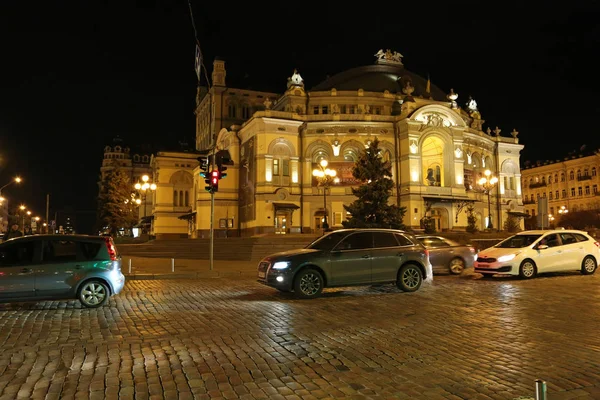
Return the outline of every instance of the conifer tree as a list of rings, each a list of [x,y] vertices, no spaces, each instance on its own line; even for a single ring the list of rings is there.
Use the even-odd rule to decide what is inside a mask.
[[[102,225],[110,228],[111,234],[115,235],[120,228],[131,229],[138,219],[138,208],[132,196],[132,185],[128,176],[122,169],[115,165],[114,168],[107,173],[104,180],[100,184],[100,192],[98,200],[98,216]]]
[[[353,177],[364,183],[357,188],[352,188],[352,192],[358,199],[349,205],[344,205],[345,210],[351,214],[351,218],[341,223],[346,228],[383,228],[406,229],[402,221],[406,211],[405,207],[389,204],[389,200],[394,184],[392,180],[391,163],[383,160],[379,147],[379,141],[376,137],[366,149],[362,152],[353,169]]]

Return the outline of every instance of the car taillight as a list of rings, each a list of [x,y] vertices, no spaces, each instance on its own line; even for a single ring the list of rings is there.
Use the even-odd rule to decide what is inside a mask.
[[[425,249],[425,254],[428,258],[429,256],[429,250],[427,249]]]
[[[112,260],[110,261],[116,261],[117,259],[117,254],[116,249],[112,241],[112,238],[108,237],[105,237],[105,241],[110,259]]]

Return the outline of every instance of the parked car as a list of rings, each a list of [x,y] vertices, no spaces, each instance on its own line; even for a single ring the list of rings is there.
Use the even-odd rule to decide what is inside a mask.
[[[521,232],[506,239],[492,247],[480,251],[474,264],[474,271],[483,274],[484,278],[495,274],[510,275],[517,275],[525,279],[532,278],[539,274],[550,272],[571,271],[580,271],[585,275],[593,274],[596,270],[600,253],[600,243],[582,230],[533,230]]]
[[[324,288],[345,286],[395,283],[399,289],[408,292],[416,291],[421,287],[423,280],[432,279],[432,271],[427,249],[412,235],[401,230],[385,229],[344,229],[331,232],[315,240],[305,248],[276,253],[266,257],[258,264],[258,281],[284,292],[293,292],[299,298],[313,298],[319,296]]]
[[[117,294],[124,288],[125,278],[121,271],[121,257],[111,238],[107,237],[80,235],[58,235],[38,235],[15,238],[0,244],[0,301],[29,301],[63,299],[78,299],[83,306],[92,308],[104,305],[110,296]]]
[[[464,245],[452,240],[440,236],[432,235],[417,235],[416,237],[429,251],[429,258],[433,268],[434,273],[449,273],[457,275],[461,274],[465,268],[472,268],[476,254],[476,250],[474,246],[470,245]]]

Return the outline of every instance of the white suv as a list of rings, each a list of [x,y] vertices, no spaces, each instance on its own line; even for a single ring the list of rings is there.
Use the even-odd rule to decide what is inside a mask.
[[[488,277],[496,274],[509,275],[516,275],[526,279],[534,277],[540,273],[578,270],[585,275],[593,274],[596,270],[600,254],[600,243],[584,231],[576,230],[532,230],[521,232],[512,236],[491,247],[479,252],[474,263],[474,271]]]

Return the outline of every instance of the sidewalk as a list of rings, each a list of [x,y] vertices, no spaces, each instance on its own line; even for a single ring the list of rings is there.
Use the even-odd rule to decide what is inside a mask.
[[[121,269],[127,279],[190,279],[205,278],[228,277],[253,277],[257,276],[257,271],[258,261],[241,261],[213,260],[213,269],[211,270],[209,260],[187,259],[155,258],[128,256],[123,256]],[[131,262],[131,272],[130,269],[130,260]]]

